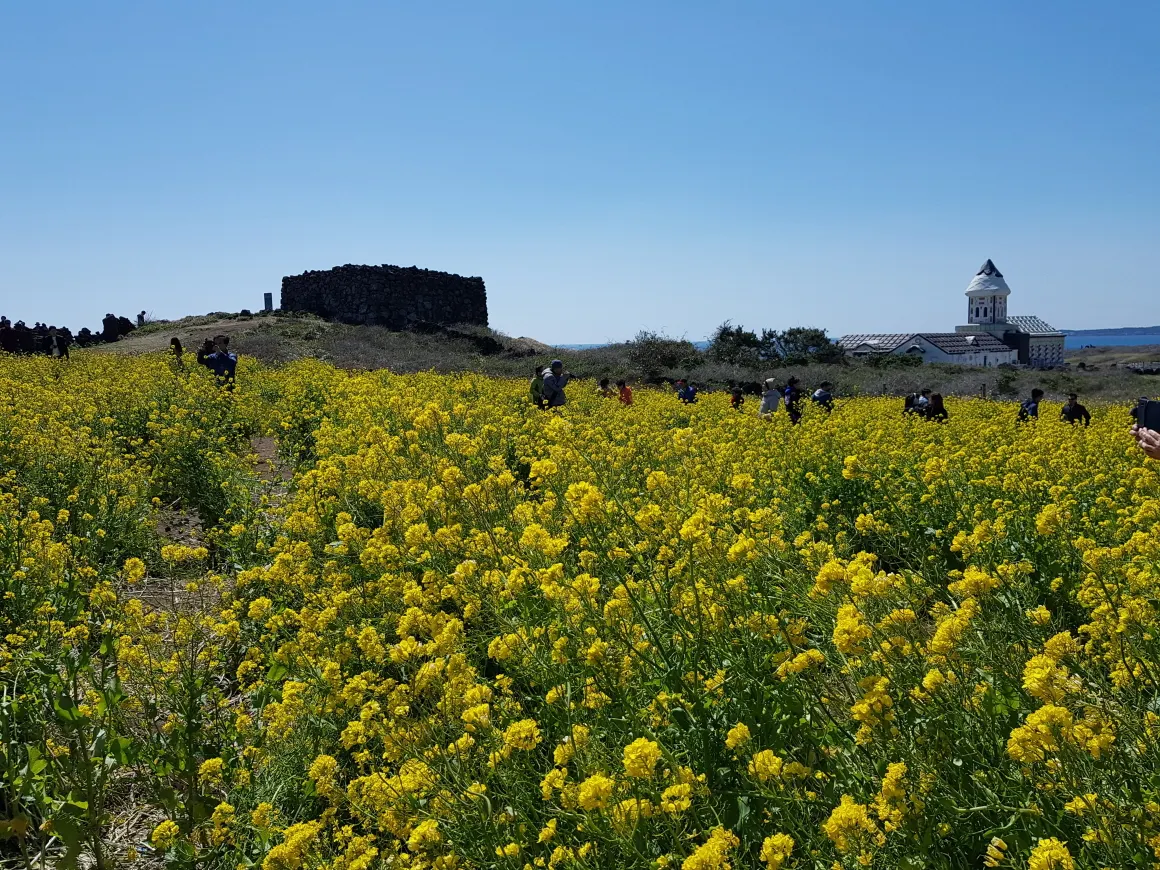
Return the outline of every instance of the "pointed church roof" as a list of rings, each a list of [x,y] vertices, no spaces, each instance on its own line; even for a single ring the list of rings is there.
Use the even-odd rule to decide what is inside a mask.
[[[1004,279],[1002,274],[990,259],[987,259],[968,286],[966,292],[967,296],[980,295],[1009,295],[1011,291]]]

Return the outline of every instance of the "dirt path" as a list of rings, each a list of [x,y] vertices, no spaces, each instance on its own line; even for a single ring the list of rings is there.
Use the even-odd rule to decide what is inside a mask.
[[[276,439],[270,436],[258,436],[251,439],[251,446],[258,459],[257,469],[260,477],[265,483],[286,485],[293,477],[293,471],[279,459]]]

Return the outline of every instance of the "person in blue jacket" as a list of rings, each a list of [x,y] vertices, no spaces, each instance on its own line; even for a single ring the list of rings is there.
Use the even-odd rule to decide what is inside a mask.
[[[685,404],[691,404],[697,402],[697,391],[695,386],[691,384],[685,379],[681,378],[676,382],[678,399]]]
[[[218,336],[211,341],[207,340],[204,346],[197,352],[197,362],[209,368],[214,374],[219,385],[229,390],[234,388],[236,381],[236,370],[238,359],[237,355],[229,351],[229,336]]]

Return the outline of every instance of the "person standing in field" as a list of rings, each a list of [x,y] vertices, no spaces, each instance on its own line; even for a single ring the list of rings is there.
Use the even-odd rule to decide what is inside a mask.
[[[730,391],[731,396],[730,401],[731,408],[740,411],[744,403],[744,393],[742,387],[738,386],[733,386]]]
[[[70,358],[69,351],[69,341],[64,338],[55,326],[51,326],[48,333],[47,350],[48,354],[55,358],[68,360]]]
[[[924,416],[928,421],[945,422],[949,419],[949,414],[945,406],[944,399],[941,393],[936,393],[931,395],[929,403],[926,408]]]
[[[179,338],[175,336],[171,338],[170,347],[170,352],[177,370],[184,371],[184,365],[183,358],[184,350]]]
[[[1060,420],[1073,425],[1078,422],[1082,422],[1085,427],[1089,426],[1091,421],[1091,416],[1087,408],[1078,402],[1078,397],[1076,393],[1070,393],[1068,397],[1068,401],[1061,410]]]
[[[1017,422],[1027,422],[1033,419],[1038,420],[1039,404],[1044,395],[1044,390],[1037,388],[1032,390],[1030,398],[1021,403],[1020,409],[1017,416]]]
[[[598,395],[602,398],[613,398],[617,396],[617,392],[612,387],[609,378],[602,378],[598,384]]]
[[[619,400],[622,405],[630,407],[633,403],[633,392],[624,379],[617,382]]]
[[[572,377],[571,373],[564,371],[562,360],[552,360],[550,367],[543,372],[543,396],[545,407],[550,409],[564,406],[566,402],[566,397],[564,389]]]
[[[695,386],[689,383],[683,378],[676,381],[678,399],[685,404],[694,404],[697,400],[697,390]]]
[[[541,410],[546,407],[543,394],[544,386],[543,371],[537,366],[534,370],[529,389],[529,394],[531,402],[534,406]]]
[[[800,422],[802,415],[801,405],[802,397],[802,392],[799,385],[800,381],[795,377],[791,376],[788,380],[784,392],[785,407],[792,423],[796,424]]]
[[[759,416],[766,418],[771,417],[777,410],[779,406],[782,394],[782,388],[778,386],[773,378],[767,378],[763,383],[762,400],[759,409]]]
[[[811,396],[811,401],[822,408],[828,413],[832,412],[833,408],[833,396],[831,391],[832,387],[831,383],[827,381],[821,383]]]

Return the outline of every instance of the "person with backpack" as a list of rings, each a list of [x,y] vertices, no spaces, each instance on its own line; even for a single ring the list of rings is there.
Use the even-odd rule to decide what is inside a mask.
[[[543,373],[539,367],[535,367],[529,388],[529,394],[532,405],[542,410],[546,407],[544,400],[543,392],[544,386]]]
[[[567,400],[564,389],[572,378],[572,373],[564,371],[562,360],[552,360],[549,368],[543,371],[543,398],[546,408],[550,409],[564,406]]]
[[[1033,419],[1038,420],[1039,404],[1044,395],[1044,390],[1037,388],[1032,390],[1030,399],[1026,400],[1022,402],[1017,417],[1017,422],[1028,422]]]

